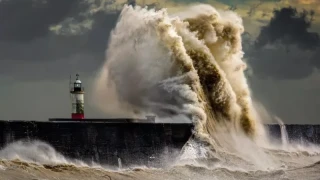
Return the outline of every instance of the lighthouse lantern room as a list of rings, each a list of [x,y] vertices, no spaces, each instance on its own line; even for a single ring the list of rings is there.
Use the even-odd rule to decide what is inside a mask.
[[[79,78],[79,74],[76,74],[76,80],[73,84],[73,87],[70,88],[71,101],[72,105],[72,111],[71,118],[74,119],[84,119],[84,88],[82,87],[82,83],[80,79]]]

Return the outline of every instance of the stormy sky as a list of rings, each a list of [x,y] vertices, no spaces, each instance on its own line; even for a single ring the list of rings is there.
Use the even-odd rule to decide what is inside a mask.
[[[121,8],[126,1],[107,0],[0,0],[0,119],[15,119],[46,120],[50,117],[69,117],[71,111],[68,90],[69,75],[79,73],[87,91],[86,98],[85,111],[87,117],[107,117],[94,108],[93,104],[90,100],[91,84],[94,77],[105,60],[104,58],[110,32],[115,25]],[[320,91],[320,1],[316,0],[211,0],[168,0],[164,1],[150,0],[142,0],[138,1],[128,0],[132,4],[140,4],[158,7],[166,7],[170,11],[197,2],[210,4],[219,9],[236,11],[243,19],[245,30],[243,37],[243,46],[245,53],[245,60],[250,68],[246,71],[254,99],[263,104],[270,114],[278,116],[286,123],[319,123]]]

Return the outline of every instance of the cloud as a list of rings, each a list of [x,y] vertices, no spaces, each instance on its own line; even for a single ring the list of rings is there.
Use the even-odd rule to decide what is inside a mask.
[[[51,65],[57,69],[48,68],[54,72],[62,70],[57,65],[64,67],[70,67],[73,63],[76,56],[81,63],[74,65],[80,71],[93,71],[93,67],[97,67],[100,63],[104,61],[105,51],[110,33],[116,23],[121,10],[119,3],[119,9],[113,2],[104,0],[100,1],[84,0],[36,0],[32,1],[8,0],[0,1],[0,61],[2,65],[0,67],[0,75],[10,76],[19,79],[23,77],[23,80],[30,79],[48,78],[49,74],[38,75],[42,72],[41,65],[46,66]],[[51,78],[61,77],[53,73]]]
[[[308,11],[313,10],[316,12],[320,12],[320,1],[316,1],[308,3],[297,0],[236,0],[238,1],[230,0],[220,0],[220,2],[228,6],[228,7],[221,9],[227,9],[236,11],[243,19],[245,29],[253,35],[257,37],[259,34],[260,27],[267,25],[270,21],[270,19],[274,16],[273,12],[275,8],[278,9],[285,7],[291,6],[295,7],[298,11],[302,11],[304,9]],[[310,29],[310,31],[320,31],[320,13],[315,13],[313,20],[313,25]],[[211,0],[210,3],[216,7],[217,1]]]
[[[115,25],[120,13],[123,4],[128,2],[134,4],[144,2],[144,5],[149,5],[157,8],[165,6],[171,9],[184,7],[185,3],[181,4],[179,0],[162,2],[164,1],[149,0],[141,1],[93,0],[72,0],[68,1],[60,0],[35,0],[31,1],[9,0],[0,1],[0,60],[1,64],[0,69],[0,75],[9,76],[25,80],[30,79],[49,78],[50,74],[58,70],[64,71],[57,76],[53,74],[51,78],[65,77],[68,69],[77,69],[81,72],[92,73],[104,61],[109,35]],[[261,33],[258,39],[263,48],[252,50],[252,46],[246,47],[246,56],[248,57],[250,65],[254,68],[256,74],[263,76],[289,78],[306,76],[312,72],[313,67],[319,67],[319,62],[316,58],[320,55],[314,50],[303,51],[302,48],[314,48],[317,41],[307,41],[303,38],[299,39],[291,29],[299,30],[304,33],[300,37],[306,37],[310,39],[317,37],[317,33],[310,33],[306,26],[299,28],[284,29],[281,27],[273,25],[278,23],[270,23],[284,16],[282,10],[278,10],[281,16],[274,15],[273,18]],[[271,8],[273,0],[264,3],[256,9],[255,14],[248,18],[247,12],[250,10],[249,6],[259,3],[256,1],[244,0],[239,2],[238,11],[245,16],[244,22],[246,25],[246,29],[256,30],[258,26],[265,25],[269,17],[261,17],[261,11],[265,9]],[[293,53],[306,54],[305,62],[313,65],[306,65],[300,75],[291,76],[292,72],[284,72],[285,67],[279,67],[279,70],[265,70],[265,67],[271,67],[270,55],[265,53],[273,53],[273,59],[280,62],[284,61],[291,63],[288,57],[284,54],[288,49],[291,53],[293,58],[299,57]],[[215,6],[224,9],[230,2],[222,1],[221,2],[208,0]],[[32,67],[47,67],[48,71],[44,76],[39,74],[44,70],[32,70]],[[288,16],[294,23],[302,21],[297,12],[296,16]],[[274,47],[280,45],[280,49],[274,48],[277,52],[264,47],[267,43]],[[280,29],[289,33],[285,32],[277,37],[275,32]],[[183,1],[189,3],[200,1]],[[265,54],[265,57],[259,57],[260,54]],[[255,33],[251,33],[254,39]],[[292,70],[296,69],[294,64]],[[61,69],[59,66],[66,67]],[[290,45],[284,45],[284,42]]]
[[[309,29],[312,23],[312,17],[309,12],[305,11],[298,12],[295,8],[290,7],[286,7],[278,10],[274,10],[274,15],[268,24],[262,27],[260,33],[255,42],[250,45],[246,44],[245,47],[246,56],[254,74],[262,78],[289,79],[294,79],[305,78],[314,72],[318,68],[319,70],[320,49],[319,45],[320,43],[319,34],[315,32],[310,32]]]
[[[77,3],[77,0],[70,0],[66,1],[62,0],[38,0],[32,1],[10,0],[4,0],[0,2],[0,14],[1,12],[0,21],[1,26],[0,31],[0,41],[5,41],[26,42],[45,36],[49,33],[48,26],[59,22],[63,20]]]
[[[283,8],[279,10],[274,10],[274,17],[272,17],[270,21],[267,25],[262,27],[260,34],[257,39],[256,43],[256,47],[260,47],[264,46],[268,44],[273,44],[277,42],[281,42],[283,44],[290,45],[294,44],[305,50],[313,49],[319,47],[320,39],[318,34],[314,32],[310,32],[308,31],[311,26],[313,16],[312,15],[312,11],[308,12],[306,11],[298,12],[295,8],[287,7],[288,8]]]

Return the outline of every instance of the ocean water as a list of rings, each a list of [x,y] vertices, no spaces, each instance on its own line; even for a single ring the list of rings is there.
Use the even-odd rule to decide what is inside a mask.
[[[319,167],[320,157],[320,147],[310,144],[293,144],[289,142],[285,126],[281,126],[281,144],[276,144],[265,131],[262,125],[266,117],[262,116],[260,107],[256,106],[251,94],[245,75],[246,64],[243,60],[242,42],[241,35],[244,31],[241,18],[235,12],[218,10],[208,5],[202,4],[189,7],[178,12],[169,13],[164,9],[158,11],[141,7],[124,6],[117,24],[111,34],[106,55],[106,62],[101,68],[93,87],[94,91],[89,100],[93,101],[96,107],[107,114],[111,113],[127,117],[139,117],[152,114],[156,115],[160,120],[180,116],[172,120],[190,119],[194,124],[194,139],[190,139],[182,150],[180,156],[163,168],[137,167],[122,169],[120,161],[118,169],[109,168],[108,165],[90,164],[68,158],[55,151],[53,147],[45,143],[35,141],[27,145],[17,142],[8,145],[0,151],[0,179],[6,180],[83,179],[116,179],[123,180],[127,179],[150,180],[203,180],[282,179],[320,179]],[[40,151],[36,148],[39,143],[43,146]],[[279,118],[272,118],[280,122]]]
[[[176,162],[169,166],[162,169],[142,167],[134,167],[126,169],[111,170],[100,165],[93,165],[89,166],[83,163],[67,162],[53,156],[47,155],[48,160],[46,163],[34,161],[25,161],[23,156],[17,154],[16,158],[10,160],[0,159],[0,180],[75,180],[79,179],[96,180],[108,179],[117,180],[125,180],[129,179],[144,180],[189,180],[193,179],[206,180],[251,180],[255,179],[276,180],[298,180],[302,179],[315,180],[319,179],[320,175],[320,154],[316,152],[304,151],[303,150],[291,152],[282,150],[265,150],[270,154],[270,158],[278,159],[282,165],[276,168],[267,170],[260,170],[256,169],[248,162],[242,161],[237,158],[227,160],[223,162],[210,160],[198,160],[194,159],[186,162]],[[33,153],[37,156],[45,156],[35,152]]]

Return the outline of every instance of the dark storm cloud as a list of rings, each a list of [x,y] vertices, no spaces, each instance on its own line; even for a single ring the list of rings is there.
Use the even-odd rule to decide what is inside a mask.
[[[81,0],[61,0],[33,1],[9,0],[0,2],[0,11],[2,14],[0,22],[0,42],[1,50],[0,59],[25,60],[49,60],[64,57],[79,52],[87,51],[94,53],[104,51],[110,31],[114,26],[120,12],[112,13],[108,13],[100,12],[91,17],[94,22],[92,29],[83,34],[65,35],[57,35],[49,31],[49,26],[57,24],[70,17],[75,19],[82,18],[77,15],[88,9]]]
[[[313,18],[312,13],[305,11],[299,12],[294,8],[290,7],[286,7],[279,10],[275,10],[273,14],[274,14],[269,23],[261,28],[260,34],[252,45],[244,45],[247,58],[249,59],[249,63],[252,67],[254,74],[264,78],[269,77],[279,79],[296,79],[308,77],[313,72],[315,68],[319,68],[320,55],[319,50],[320,39],[318,33],[309,31],[310,27],[311,27]]]
[[[53,24],[59,23],[61,21],[69,14],[72,8],[78,4],[78,0],[47,0],[49,1],[41,0],[4,0],[0,2],[0,41],[15,41],[19,42],[32,41],[33,39],[42,37],[47,35],[49,31],[48,27]]]
[[[294,8],[290,7],[286,7],[279,10],[274,10],[274,15],[266,26],[262,27],[259,35],[256,42],[256,46],[260,47],[264,46],[268,44],[273,44],[277,42],[281,42],[283,44],[287,44],[291,45],[294,44],[305,50],[308,49],[313,49],[319,46],[320,40],[318,33],[308,31],[311,26],[312,21],[313,17],[310,12],[305,11],[299,12]]]
[[[0,2],[0,11],[1,15],[0,20],[0,75],[3,75],[28,79],[38,79],[40,70],[30,69],[32,63],[40,64],[47,63],[46,66],[51,63],[53,67],[65,66],[64,68],[54,69],[49,67],[47,75],[42,74],[41,78],[50,78],[50,74],[54,74],[59,70],[65,76],[71,68],[89,72],[95,71],[100,64],[104,61],[104,57],[109,35],[115,25],[120,13],[120,9],[113,12],[100,11],[87,18],[84,14],[89,10],[91,4],[84,0],[28,0],[6,0]],[[88,28],[83,32],[77,32],[72,34],[58,33],[50,32],[50,27],[62,23],[67,19],[72,19],[75,26],[79,26],[75,23],[88,19],[92,22],[92,26]],[[73,63],[70,61],[78,61],[82,63]],[[57,62],[57,64],[52,64],[52,62]]]

